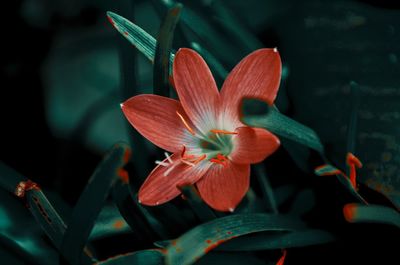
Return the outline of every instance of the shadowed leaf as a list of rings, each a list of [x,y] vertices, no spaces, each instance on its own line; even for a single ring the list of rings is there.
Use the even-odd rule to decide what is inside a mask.
[[[154,62],[155,55],[156,51],[156,46],[157,44],[155,38],[139,27],[133,23],[123,17],[116,14],[112,12],[108,11],[107,14],[113,26],[129,41],[142,53],[152,62]],[[171,64],[173,60],[173,55],[171,53],[170,62]]]
[[[400,229],[400,213],[395,210],[391,208],[377,205],[365,205],[353,203],[344,206],[343,213],[345,218],[348,222],[357,223],[361,222],[362,223],[377,223],[388,224],[396,226]]]
[[[167,249],[166,260],[167,264],[190,264],[221,244],[236,237],[248,234],[265,231],[292,231],[304,227],[301,222],[292,217],[280,215],[262,214],[242,214],[238,215],[232,215],[214,220],[210,222],[200,225],[187,232],[175,240],[171,242]]]
[[[167,14],[162,23],[157,39],[156,49],[154,62],[153,73],[153,86],[154,94],[167,97],[169,96],[169,80],[171,69],[170,60],[172,52],[172,46],[175,28],[177,23],[178,23],[182,6],[181,4],[177,4],[170,9],[169,9]]]
[[[101,210],[110,190],[112,185],[115,181],[120,172],[121,168],[128,162],[130,151],[128,145],[122,144],[116,144],[106,156],[96,169],[89,181],[84,191],[81,195],[74,209],[69,222],[68,227],[63,238],[60,250],[64,258],[72,264],[80,264],[83,251],[84,253],[86,243],[99,213]]]
[[[331,242],[334,240],[334,236],[326,231],[314,229],[308,229],[297,231],[285,232],[274,234],[265,233],[261,233],[253,235],[241,237],[232,240],[221,246],[217,248],[217,250],[226,251],[251,251],[273,249],[278,249],[309,246],[310,245],[322,244]]]
[[[185,198],[188,202],[194,212],[201,221],[206,222],[216,218],[216,216],[212,209],[207,205],[204,203],[194,185],[186,185],[188,186],[183,186],[179,187],[182,193],[186,198]]]
[[[107,260],[95,263],[94,265],[140,265],[144,264],[149,265],[163,265],[164,263],[164,259],[163,255],[160,251],[156,250],[143,250],[145,251],[140,251],[116,256],[108,259]]]
[[[243,99],[243,106],[242,110],[243,116],[241,120],[248,126],[264,128],[272,132],[281,137],[284,137],[315,150],[321,154],[324,154],[324,149],[320,140],[313,130],[280,113],[277,109],[270,107],[265,103],[258,100],[250,99]],[[255,115],[251,115],[255,108],[255,104],[260,112]],[[260,104],[264,104],[264,106],[260,106]]]

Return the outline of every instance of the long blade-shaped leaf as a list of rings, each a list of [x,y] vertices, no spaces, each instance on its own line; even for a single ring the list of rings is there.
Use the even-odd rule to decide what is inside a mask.
[[[164,263],[164,258],[162,253],[158,250],[144,250],[142,251],[135,252],[122,255],[120,255],[107,259],[107,260],[95,263],[94,265],[140,265],[144,264],[149,265],[163,265]]]
[[[196,227],[186,233],[171,243],[167,250],[166,258],[167,264],[182,264],[180,265],[190,264],[220,244],[236,237],[252,233],[266,231],[292,231],[300,228],[304,225],[299,221],[292,217],[280,215],[264,214],[241,214],[239,215],[232,215],[214,220]]]
[[[217,250],[226,251],[253,251],[260,250],[277,249],[308,246],[310,245],[323,244],[331,242],[334,240],[334,236],[326,231],[313,229],[308,229],[306,230],[295,231],[276,234],[261,233],[249,236],[241,237],[232,240],[220,246]]]
[[[65,259],[69,261],[72,264],[80,264],[81,260],[81,256],[84,250],[87,241],[96,219],[108,195],[110,189],[115,180],[118,175],[120,170],[128,160],[130,151],[128,146],[124,144],[116,144],[96,169],[83,193],[81,195],[74,209],[67,229],[64,235],[61,247],[61,253]]]
[[[205,204],[200,196],[200,195],[194,185],[185,185],[187,186],[183,186],[179,187],[182,193],[186,198],[186,199],[194,212],[200,220],[204,222],[209,221],[216,218],[216,216],[212,209],[207,205]]]
[[[306,146],[317,151],[321,154],[323,154],[324,150],[323,146],[318,136],[313,130],[282,114],[274,108],[268,106],[264,101],[244,99],[243,104],[243,115],[242,120],[246,125],[264,128],[282,137],[284,137]],[[264,113],[255,115],[248,115],[252,112],[255,104],[257,104],[259,108],[261,103],[265,106],[260,106]]]
[[[178,23],[182,6],[181,4],[177,4],[169,10],[160,28],[159,34],[157,38],[156,50],[154,62],[153,73],[153,87],[154,93],[159,95],[169,97],[169,80],[171,69],[170,60],[172,52],[172,46],[175,28],[177,23]]]
[[[141,28],[123,17],[116,14],[112,12],[108,11],[107,15],[110,21],[115,28],[129,41],[142,53],[152,62],[154,62],[156,47],[157,43],[154,37],[153,37]],[[173,61],[173,54],[171,54],[170,63],[174,62]]]
[[[358,222],[375,223],[379,223],[388,224],[396,226],[400,229],[400,213],[395,210],[391,208],[378,205],[365,205],[352,203],[344,206],[343,210],[344,216],[348,222]]]
[[[60,247],[61,240],[65,230],[65,223],[48,200],[38,185],[30,184],[32,188],[26,190],[22,196],[26,201],[29,207],[28,208],[36,220],[52,241],[56,248]],[[0,171],[2,182],[2,187],[14,194],[18,185],[25,183],[32,182],[8,166],[1,162],[0,165]]]

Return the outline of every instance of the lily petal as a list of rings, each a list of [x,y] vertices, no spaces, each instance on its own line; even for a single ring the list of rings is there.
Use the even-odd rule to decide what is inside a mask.
[[[148,95],[144,94],[133,97],[129,99],[121,105],[124,114],[133,127],[154,144],[161,148],[170,152],[177,152],[181,150],[183,144],[188,142],[191,137],[190,133],[186,128],[184,124],[177,114],[177,111],[183,117],[184,117],[189,126],[192,126],[179,101],[172,99],[155,95]]]
[[[149,175],[139,190],[139,200],[141,204],[152,206],[162,204],[171,200],[178,196],[182,192],[176,187],[183,185],[193,184],[201,178],[210,166],[209,162],[204,162],[192,167],[190,165],[180,162],[181,153],[175,153],[158,165]],[[168,166],[164,166],[161,164],[168,164]],[[172,159],[172,163],[168,162]]]
[[[229,161],[224,165],[214,164],[207,172],[196,184],[202,199],[211,207],[216,210],[223,211],[233,211],[245,195],[249,187],[250,181],[250,164],[242,165],[233,163]]]
[[[173,65],[173,74],[174,84],[180,101],[188,116],[197,127],[200,130],[204,133],[216,126],[215,122],[220,100],[219,99],[219,93],[215,81],[209,68],[201,56],[196,52],[190,49],[184,48],[180,48],[176,54]]]
[[[221,90],[221,100],[223,103],[223,111],[227,117],[233,118],[237,123],[239,115],[239,108],[240,102],[243,97],[257,98],[265,101],[269,104],[272,105],[276,97],[279,88],[281,76],[281,57],[276,49],[265,48],[254,51],[243,59],[230,73],[225,81]]]
[[[280,141],[278,137],[266,130],[261,128],[252,128],[247,126],[245,127],[240,127],[236,129],[237,135],[234,136],[234,148],[232,152],[230,157],[234,163],[245,164],[250,164],[257,163],[263,161],[267,157],[276,151],[280,145]]]

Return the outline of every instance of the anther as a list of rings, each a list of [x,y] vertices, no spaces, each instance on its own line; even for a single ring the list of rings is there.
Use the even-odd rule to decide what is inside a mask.
[[[169,163],[172,164],[173,162],[170,156],[167,152],[164,152],[164,154]]]
[[[226,165],[225,161],[221,161],[221,160],[215,158],[211,158],[210,161],[211,162],[222,165],[222,166],[226,166]]]
[[[181,162],[188,165],[193,167],[194,165],[195,167],[195,164],[184,159],[181,159]]]
[[[230,131],[225,130],[213,129],[209,131],[216,134],[226,134],[235,135],[239,133]]]
[[[26,180],[28,181],[23,181],[19,182],[15,190],[15,195],[21,198],[23,198],[24,197],[26,192],[32,190],[38,190],[40,189],[38,185],[30,180]]]
[[[195,132],[194,131],[189,125],[181,114],[177,111],[176,112],[176,113],[181,120],[188,131],[193,135],[195,135]]]
[[[170,164],[157,160],[154,162],[158,165],[164,166],[165,167],[169,165]]]

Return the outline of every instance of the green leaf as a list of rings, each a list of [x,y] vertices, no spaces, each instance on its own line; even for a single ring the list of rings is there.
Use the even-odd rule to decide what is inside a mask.
[[[22,196],[26,201],[29,210],[43,230],[51,240],[55,247],[59,248],[66,227],[64,222],[43,193],[39,186],[35,184],[28,179],[25,178],[20,174],[3,163],[0,163],[0,173],[2,177],[0,179],[3,179],[2,185],[5,189],[14,194],[17,186],[21,183],[31,183],[35,185],[31,189],[27,189]],[[12,185],[16,185],[13,188]]]
[[[215,10],[216,14],[213,18],[222,26],[223,30],[233,37],[236,43],[240,44],[242,46],[245,53],[250,53],[253,51],[264,47],[263,43],[257,39],[256,35],[248,31],[244,25],[238,20],[236,14],[234,14],[228,9],[224,5],[221,1],[212,1],[212,9]]]
[[[368,204],[366,200],[355,190],[350,180],[342,171],[335,167],[329,164],[325,164],[325,165],[320,166],[315,169],[314,173],[319,176],[330,176],[335,175],[337,178],[352,195],[361,202],[365,204]]]
[[[328,164],[317,167],[314,171],[314,173],[319,176],[329,176],[338,174],[342,174],[341,170],[329,164]]]
[[[156,51],[155,55],[153,73],[153,86],[154,94],[167,97],[169,96],[169,89],[170,87],[169,82],[170,72],[172,72],[169,58],[171,58],[172,52],[172,46],[175,28],[179,20],[181,10],[183,6],[181,4],[177,4],[170,9],[169,9],[167,14],[162,23],[157,39]]]
[[[195,186],[193,185],[185,185],[187,186],[183,186],[179,187],[179,188],[184,196],[185,196],[187,201],[196,215],[201,221],[206,222],[212,220],[216,218],[216,216],[212,209],[207,205],[204,203],[199,194]]]
[[[352,100],[353,102],[351,111],[350,118],[347,135],[347,152],[355,154],[356,143],[357,133],[357,124],[358,118],[357,116],[360,103],[360,99],[359,86],[356,82],[352,81],[351,83],[350,81],[350,87],[352,96]]]
[[[315,195],[312,189],[304,189],[299,192],[293,203],[290,207],[290,211],[289,209],[290,214],[297,215],[302,215],[312,210],[312,209],[315,205]]]
[[[25,196],[29,207],[28,208],[36,220],[56,247],[60,249],[61,242],[65,232],[66,227],[64,222],[54,208],[40,189],[34,189],[27,192]]]
[[[251,254],[243,253],[228,253],[216,252],[214,253],[210,253],[195,263],[197,265],[241,265],[245,264],[248,265],[272,265],[272,263],[266,263],[265,261],[258,258]]]
[[[378,205],[365,205],[353,203],[349,204],[346,204],[343,209],[343,213],[345,218],[348,222],[355,223],[379,223],[392,225],[396,226],[400,229],[400,213],[395,210],[391,208]]]
[[[255,167],[257,172],[256,176],[259,183],[259,185],[263,195],[263,198],[267,205],[269,205],[274,213],[278,213],[278,206],[275,197],[274,192],[268,179],[265,169],[262,165],[256,165]]]
[[[210,24],[209,20],[200,15],[189,8],[185,8],[181,15],[181,20],[184,27],[183,28],[184,32],[192,33],[201,40],[201,44],[208,46],[210,50],[213,54],[217,54],[221,57],[222,61],[226,62],[231,64],[236,63],[236,56],[241,56],[240,51],[238,51],[234,45],[228,45],[230,40],[222,38],[222,35],[217,31],[215,25]],[[161,1],[155,0],[155,4],[160,4],[159,1],[168,8],[173,7],[177,2],[172,0],[165,1]]]
[[[138,26],[123,17],[116,14],[112,12],[108,11],[107,15],[110,21],[115,28],[129,41],[142,53],[152,62],[154,62],[155,55],[157,42],[154,37],[149,34]],[[169,59],[171,64],[173,61],[174,56],[172,53]]]
[[[205,60],[214,74],[215,74],[216,79],[221,83],[224,81],[228,74],[228,72],[223,65],[219,62],[217,58],[206,49],[200,45],[201,44],[195,42],[191,42],[191,47],[199,53]]]
[[[226,251],[252,251],[263,250],[278,249],[309,246],[312,245],[323,244],[331,242],[335,239],[333,235],[325,231],[316,229],[308,229],[306,230],[295,231],[276,233],[278,234],[265,233],[261,233],[253,235],[241,237],[232,240],[220,246],[215,250]]]
[[[101,211],[92,230],[90,234],[90,240],[95,240],[116,235],[128,233],[133,233],[126,221],[122,218],[120,213],[114,204],[107,204]]]
[[[7,192],[0,189],[0,250],[1,264],[25,264],[50,265],[56,264],[58,261],[58,255],[55,249],[51,245],[43,231],[27,209],[24,203],[19,201],[19,199]],[[7,262],[7,257],[8,255],[10,260],[18,260],[18,262]],[[3,255],[3,247],[6,248],[7,255]]]
[[[96,219],[103,206],[103,205],[114,182],[119,174],[121,169],[128,161],[130,150],[127,145],[120,143],[121,144],[116,144],[97,167],[90,179],[84,191],[81,195],[73,211],[62,241],[60,251],[65,259],[69,261],[72,264],[80,264],[82,254],[84,251],[85,246]]]
[[[110,258],[104,261],[101,261],[94,264],[95,265],[143,265],[141,264],[150,265],[163,265],[164,263],[164,258],[162,252],[158,250],[144,250],[142,251],[141,251],[119,255],[115,257]]]
[[[263,101],[252,99],[243,99],[243,113],[242,122],[249,126],[264,128],[282,137],[286,138],[315,150],[321,154],[324,154],[324,148],[318,136],[313,130],[282,114],[274,107],[270,107]],[[253,115],[255,108],[262,112],[261,114]]]
[[[115,184],[112,191],[112,195],[114,200],[117,205],[120,212],[126,221],[134,231],[141,231],[136,235],[143,241],[151,241],[158,236],[158,237],[162,237],[166,236],[163,228],[159,221],[146,211],[144,211],[144,208],[138,203],[137,199],[133,194],[128,181],[119,179]]]
[[[307,229],[305,230],[262,232],[231,239],[231,240],[217,247],[214,251],[250,251],[269,250],[308,246],[329,243],[335,240],[335,237],[330,233],[326,231],[317,229]],[[154,245],[161,248],[166,248],[175,241],[167,240],[169,241],[160,241],[154,242]]]
[[[172,242],[167,249],[166,258],[167,263],[172,265],[179,264],[183,265],[192,263],[214,248],[223,243],[236,237],[252,233],[267,231],[294,231],[304,226],[301,221],[289,216],[266,214],[239,214],[220,218],[200,225],[187,232]]]

